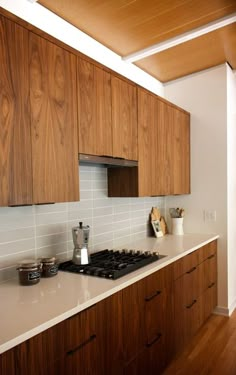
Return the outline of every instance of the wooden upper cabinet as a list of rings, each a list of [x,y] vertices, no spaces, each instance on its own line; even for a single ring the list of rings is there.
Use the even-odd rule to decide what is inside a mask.
[[[155,157],[153,152],[155,149],[155,120],[156,102],[154,96],[141,89],[138,89],[138,143],[139,161],[138,172],[139,196],[151,196],[155,188],[155,176],[154,178],[155,170]]]
[[[34,203],[78,201],[79,197],[78,166],[77,121],[76,84],[76,57],[70,53],[50,42],[30,32],[29,47],[30,85],[31,124],[32,134],[32,156],[33,178],[33,197]]]
[[[138,140],[139,154],[139,196],[147,195],[156,196],[161,195],[184,194],[190,193],[190,115],[182,110],[175,107],[163,101],[157,97],[139,88],[138,95],[138,126],[139,136]]]
[[[171,162],[172,146],[172,131],[171,127],[172,115],[167,105],[156,96],[144,90],[139,89],[138,94],[138,122],[139,138],[138,142],[139,152],[139,195],[151,196],[166,195],[170,194],[172,179],[172,166]]]
[[[79,153],[82,153],[94,155],[100,155],[112,156],[113,151],[112,146],[111,108],[111,78],[109,73],[93,64],[78,57],[77,60],[77,68],[78,72],[77,76],[78,84],[78,108],[79,130]]]
[[[1,63],[0,84],[0,206],[7,206],[32,204],[32,178],[31,155],[30,113],[29,112],[29,88],[28,39],[29,35],[28,31],[14,23],[0,16],[0,59]]]
[[[136,86],[129,83],[115,76],[111,76],[112,102],[112,123],[113,145],[113,156],[122,158],[130,160],[138,160],[137,135],[137,90]]]
[[[173,194],[190,194],[190,116],[189,114],[175,108],[173,108],[173,150],[172,159],[173,183]]]

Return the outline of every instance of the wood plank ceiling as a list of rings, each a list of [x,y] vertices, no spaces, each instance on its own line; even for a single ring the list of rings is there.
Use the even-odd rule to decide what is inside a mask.
[[[236,12],[236,0],[114,0],[39,0],[38,2],[118,54],[122,57],[177,36]],[[227,61],[233,69],[236,69],[236,23],[209,33],[205,35],[145,58],[134,63],[162,82],[166,82],[210,67],[218,65]]]

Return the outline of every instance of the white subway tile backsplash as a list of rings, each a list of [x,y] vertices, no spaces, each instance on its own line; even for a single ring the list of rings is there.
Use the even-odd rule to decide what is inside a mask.
[[[85,219],[92,219],[93,211],[90,207],[90,210],[89,208],[87,209],[79,209],[75,211],[69,211],[68,214],[68,219],[69,221],[73,221],[77,220],[79,223],[79,221],[83,221]]]
[[[91,252],[102,250],[108,248],[121,248],[127,245],[130,241],[144,238],[150,230],[149,215],[152,207],[157,206],[164,215],[165,201],[163,197],[125,198],[109,198],[107,192],[107,169],[100,167],[80,166],[80,202],[73,202],[21,207],[0,207],[0,283],[17,275],[16,266],[21,260],[29,258],[38,258],[44,256],[55,256],[60,259],[71,259],[73,252],[72,227],[77,226],[81,220],[91,227],[89,245]]]
[[[107,189],[102,189],[100,190],[93,190],[93,198],[94,200],[98,199],[105,198],[108,196],[107,191]]]
[[[67,247],[67,242],[63,242],[61,243],[48,245],[37,249],[36,254],[36,258],[47,257],[55,256],[56,257],[62,259],[60,258],[64,258],[67,251],[68,245]],[[60,253],[60,257],[59,255]]]
[[[31,249],[31,250],[24,251],[16,253],[6,256],[0,256],[0,266],[1,270],[3,268],[12,267],[12,266],[16,267],[19,262],[25,259],[34,259],[35,257],[35,251]]]
[[[15,241],[24,239],[29,238],[35,237],[35,227],[31,226],[33,227],[25,228],[23,228],[6,231],[0,231],[0,243]]]
[[[68,204],[66,203],[57,203],[55,204],[51,204],[35,205],[35,214],[51,213],[58,212],[63,212],[67,211],[68,207]]]
[[[12,215],[0,216],[0,231],[5,231],[12,230],[20,228],[26,228],[34,226],[35,224],[34,219],[35,221],[33,214],[31,215],[26,215],[24,214],[20,215],[18,214],[15,216]],[[0,210],[1,212],[1,207]]]
[[[93,209],[93,216],[95,217],[99,217],[108,215],[112,215],[113,211],[113,210],[112,206],[108,207],[98,208]]]
[[[51,234],[49,235],[36,237],[36,248],[38,248],[46,246],[50,246],[56,244],[58,244],[62,242],[66,242],[68,240],[68,236],[67,232],[61,232],[63,233]]]
[[[12,242],[8,242],[0,244],[0,256],[8,255],[13,254],[35,248],[35,237],[27,239],[23,239],[16,241]]]
[[[80,201],[86,200],[93,199],[93,191],[91,190],[83,190],[81,191],[80,192]]]
[[[92,180],[81,180],[80,183],[80,189],[81,191],[86,190],[86,191],[88,190],[92,190]]]
[[[115,215],[117,213],[126,213],[126,212],[131,210],[131,206],[130,204],[126,204],[124,205],[118,205],[114,206],[114,211]]]
[[[93,208],[109,207],[112,207],[112,202],[111,198],[105,198],[101,199],[97,199],[93,201]]]
[[[92,180],[92,189],[95,190],[106,190],[107,184],[107,180],[105,179],[106,180],[102,179],[98,179],[96,180]]]
[[[113,215],[113,222],[115,223],[117,222],[131,219],[131,213],[130,211],[126,211],[128,212],[117,213]]]
[[[68,227],[67,222],[65,223],[50,224],[44,225],[40,225],[36,226],[36,237],[41,236],[60,233],[62,232],[66,232]]]
[[[41,225],[58,223],[62,223],[67,221],[68,220],[68,216],[67,212],[50,213],[52,212],[45,214],[39,214],[35,216],[36,224],[37,225]]]

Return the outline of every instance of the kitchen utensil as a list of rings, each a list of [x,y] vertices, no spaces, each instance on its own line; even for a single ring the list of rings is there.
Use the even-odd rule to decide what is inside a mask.
[[[74,250],[73,255],[72,262],[77,265],[85,265],[90,263],[90,256],[88,246],[90,228],[87,224],[85,227],[81,221],[78,226],[72,228],[72,232],[74,245]]]

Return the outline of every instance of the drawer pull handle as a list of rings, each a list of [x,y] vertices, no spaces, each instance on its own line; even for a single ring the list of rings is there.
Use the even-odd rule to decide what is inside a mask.
[[[209,258],[206,259],[211,259],[215,257],[215,254],[213,254],[207,257]]]
[[[151,300],[157,296],[161,294],[161,290],[160,292],[159,290],[155,292],[150,296],[145,298],[145,302],[146,300],[147,302]]]
[[[196,267],[191,268],[189,271],[185,272],[188,274],[189,274],[196,270]]]
[[[83,347],[88,344],[96,338],[96,334],[94,334],[90,336],[91,337],[79,345],[74,349],[67,352],[68,355],[72,355],[77,351],[81,349]]]
[[[215,282],[212,282],[208,287],[209,289],[213,287],[215,284]]]
[[[193,302],[189,305],[186,306],[187,309],[189,309],[197,302],[196,298],[194,301],[193,299]]]
[[[156,337],[152,340],[146,344],[146,347],[150,347],[162,337],[162,334],[160,333],[158,333]]]

